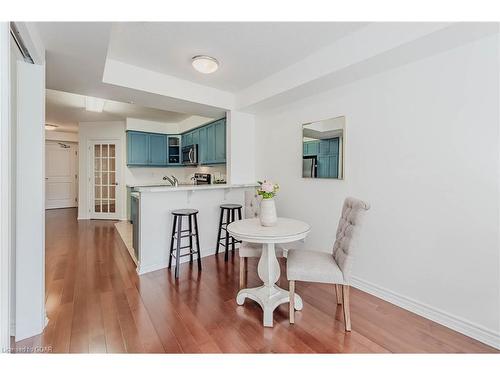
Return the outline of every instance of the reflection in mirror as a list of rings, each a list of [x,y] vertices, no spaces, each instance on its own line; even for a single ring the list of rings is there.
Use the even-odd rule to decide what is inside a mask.
[[[345,116],[335,118],[303,124],[302,129],[303,158],[302,161],[302,176],[306,178],[319,178],[344,179],[344,150],[345,144],[344,140],[345,128]]]

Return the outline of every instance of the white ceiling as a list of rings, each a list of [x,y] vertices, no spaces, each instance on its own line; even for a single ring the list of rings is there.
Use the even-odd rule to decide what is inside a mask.
[[[497,32],[497,23],[335,23],[168,23],[77,23],[56,23],[29,24],[38,30],[46,50],[47,88],[123,102],[133,102],[140,106],[214,118],[222,117],[227,109],[251,113],[272,110],[290,102],[420,59]],[[202,75],[191,69],[190,58],[197,54],[207,54],[219,59],[221,63],[220,69],[212,75]]]
[[[253,22],[238,23],[234,22],[185,22],[181,23],[167,22],[129,22],[113,24],[107,57],[126,63],[226,91],[237,92],[302,59],[319,49],[366,25],[366,23],[316,22]],[[220,62],[219,70],[212,74],[204,75],[194,70],[191,65],[191,58],[196,55],[210,55]]]
[[[32,24],[38,32],[46,50],[46,88],[124,102],[132,101],[138,105],[165,110],[217,118],[224,116],[225,110],[197,103],[191,103],[178,99],[103,83],[102,78],[108,47],[112,24],[107,22],[37,22]]]
[[[189,117],[189,115],[149,108],[128,103],[106,100],[103,112],[98,113],[85,110],[85,96],[59,91],[47,89],[46,92],[46,123],[53,124],[58,126],[57,131],[78,132],[78,122],[99,121],[109,121],[124,120],[128,117],[168,123],[177,123]]]
[[[195,83],[232,92],[240,90],[304,58],[309,54],[363,27],[365,23],[281,23],[277,22],[247,23],[185,23],[163,22],[158,23],[144,22],[137,23],[125,22],[120,23],[100,22],[36,22],[35,26],[46,49],[46,87],[51,89],[125,102],[131,101],[144,106],[183,113],[201,115],[215,118],[223,115],[225,111],[215,107],[141,90],[103,83],[103,72],[107,57]],[[197,54],[206,54],[216,57],[221,63],[219,70],[211,75],[200,74],[191,67],[190,58]]]

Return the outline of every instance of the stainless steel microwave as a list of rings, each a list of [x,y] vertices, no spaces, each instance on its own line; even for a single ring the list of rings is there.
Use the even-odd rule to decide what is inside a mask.
[[[195,145],[191,145],[182,147],[182,164],[185,165],[197,165],[198,163],[198,144],[193,144]]]

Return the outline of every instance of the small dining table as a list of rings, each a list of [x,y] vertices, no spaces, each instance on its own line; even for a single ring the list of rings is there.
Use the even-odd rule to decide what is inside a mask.
[[[263,326],[268,327],[273,327],[273,312],[278,305],[289,302],[289,292],[276,285],[280,277],[280,267],[276,255],[275,248],[275,244],[289,243],[295,241],[302,240],[307,236],[310,231],[310,225],[302,221],[286,218],[278,218],[276,225],[269,227],[262,226],[258,218],[254,218],[235,221],[227,226],[227,230],[232,237],[242,241],[262,244],[262,251],[258,265],[258,275],[264,284],[258,287],[241,289],[237,294],[236,301],[238,305],[243,305],[246,298],[250,298],[259,304],[263,310]],[[303,306],[301,297],[295,293],[295,310],[301,310]]]

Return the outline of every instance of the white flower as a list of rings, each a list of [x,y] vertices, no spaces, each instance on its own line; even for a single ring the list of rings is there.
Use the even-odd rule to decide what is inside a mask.
[[[261,186],[261,190],[268,193],[272,193],[274,190],[274,186],[271,182],[265,181],[264,181]]]

